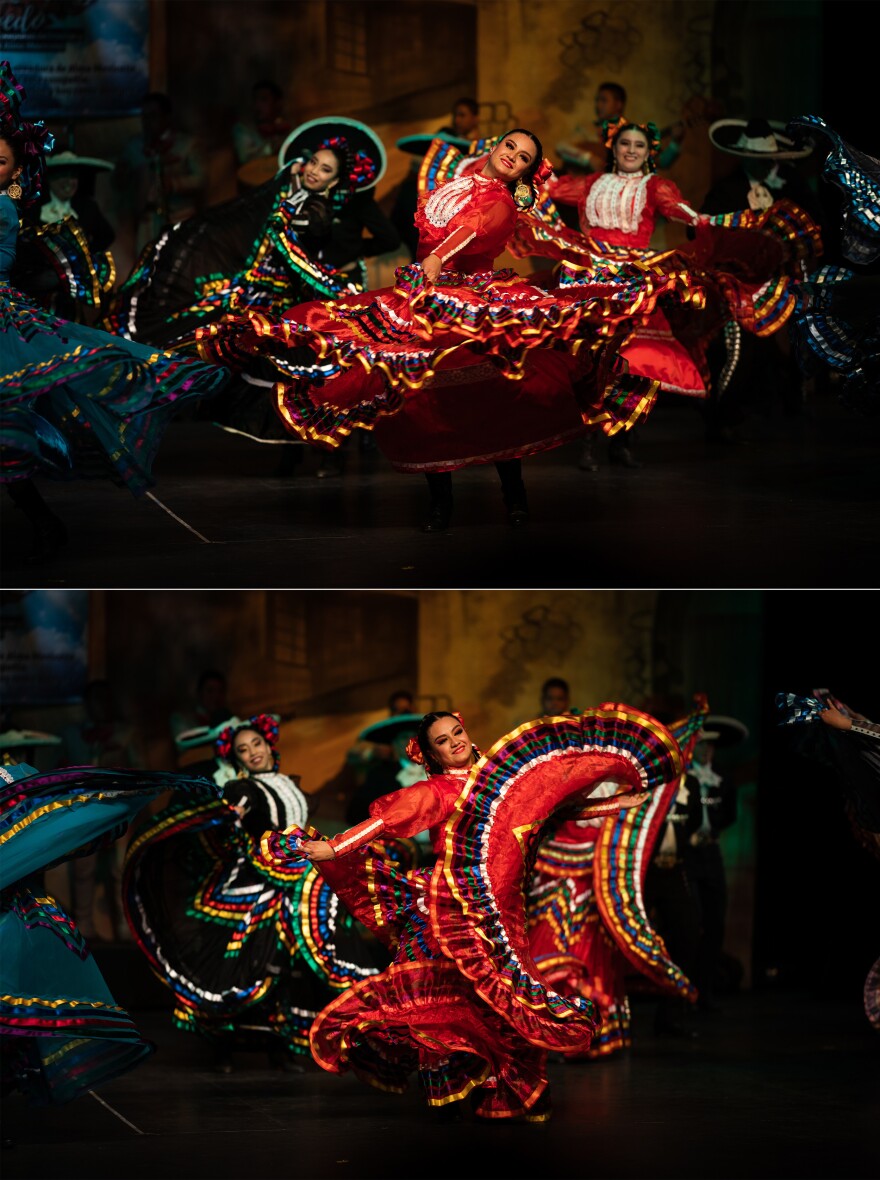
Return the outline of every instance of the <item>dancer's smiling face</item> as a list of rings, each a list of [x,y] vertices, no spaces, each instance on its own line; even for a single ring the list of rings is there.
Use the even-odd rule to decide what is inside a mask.
[[[20,176],[22,170],[21,165],[17,163],[16,156],[11,143],[0,136],[0,190],[4,190],[15,180]]]
[[[234,739],[234,754],[238,763],[249,773],[258,773],[272,771],[274,766],[274,757],[271,747],[264,737],[255,730],[243,730]]]
[[[618,172],[625,173],[632,173],[641,171],[647,160],[649,147],[647,138],[643,132],[633,129],[626,129],[618,133],[614,143],[613,153]]]
[[[535,143],[529,136],[519,132],[513,132],[503,137],[490,154],[484,169],[484,174],[508,182],[517,181],[529,168],[535,160],[537,149]]]
[[[444,769],[457,769],[471,765],[474,760],[472,743],[464,727],[456,717],[444,716],[435,721],[428,731],[428,738],[434,757]]]
[[[333,187],[338,182],[339,168],[339,162],[335,154],[330,150],[325,148],[315,151],[309,161],[304,164],[302,171],[303,186],[310,191],[316,193],[323,192]]]

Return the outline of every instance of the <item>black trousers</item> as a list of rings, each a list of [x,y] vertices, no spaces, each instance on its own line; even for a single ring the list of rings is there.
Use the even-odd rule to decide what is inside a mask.
[[[494,465],[501,481],[502,491],[505,503],[509,508],[515,505],[525,505],[525,487],[522,477],[522,466],[520,458],[498,462]],[[428,472],[426,476],[433,504],[449,509],[453,501],[451,472]]]
[[[689,880],[683,861],[668,868],[660,868],[654,863],[649,864],[645,881],[645,903],[653,925],[663,939],[672,960],[695,985],[700,941],[700,919],[699,902],[693,886]],[[679,1021],[685,1017],[690,1006],[686,1000],[664,995],[660,1000],[657,1013],[658,1021]]]
[[[720,846],[714,841],[687,850],[685,862],[688,877],[694,889],[698,906],[700,925],[700,936],[695,973],[695,982],[702,998],[709,999],[716,989],[725,932],[727,901],[726,877]]]

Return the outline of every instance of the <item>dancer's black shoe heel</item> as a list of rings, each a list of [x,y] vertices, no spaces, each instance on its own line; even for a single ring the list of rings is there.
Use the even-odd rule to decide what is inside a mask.
[[[428,516],[421,524],[421,531],[425,533],[438,533],[447,531],[450,524],[452,512],[451,506],[435,502],[431,506]]]

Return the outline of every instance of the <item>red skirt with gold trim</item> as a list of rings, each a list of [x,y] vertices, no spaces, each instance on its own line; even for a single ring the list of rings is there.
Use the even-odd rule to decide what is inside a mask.
[[[433,870],[401,873],[367,848],[318,867],[353,915],[376,932],[394,952],[393,964],[379,975],[356,984],[323,1010],[311,1028],[312,1052],[319,1064],[333,1073],[350,1069],[380,1089],[401,1090],[416,1070],[431,1105],[452,1102],[479,1088],[477,1114],[487,1118],[534,1117],[546,1106],[546,1054],[587,1048],[598,1024],[595,1004],[579,993],[564,994],[551,987],[534,962],[529,945],[524,888],[547,823],[564,808],[582,808],[599,782],[613,779],[630,788],[651,792],[681,774],[680,748],[670,732],[648,716],[626,706],[609,704],[578,717],[528,723],[499,741],[475,766],[445,827],[443,845]],[[274,867],[296,858],[296,832],[266,834],[260,854]]]
[[[445,470],[540,452],[596,428],[610,434],[633,426],[650,412],[659,386],[655,380],[631,374],[618,354],[638,327],[648,321],[660,303],[700,300],[700,292],[675,274],[664,274],[637,266],[619,266],[606,273],[598,269],[562,287],[544,288],[511,270],[473,274],[444,271],[437,284],[430,284],[419,267],[400,268],[395,287],[296,307],[279,320],[256,314],[232,316],[199,332],[199,354],[241,368],[256,354],[268,358],[279,374],[274,394],[276,408],[291,433],[332,450],[354,429],[377,429],[377,442],[400,470]]]

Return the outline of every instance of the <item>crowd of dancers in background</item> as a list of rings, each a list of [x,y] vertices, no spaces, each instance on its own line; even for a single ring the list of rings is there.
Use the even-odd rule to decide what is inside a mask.
[[[43,499],[35,478],[105,475],[140,495],[151,486],[153,461],[168,423],[188,404],[200,419],[265,443],[302,442],[336,455],[353,433],[371,439],[396,470],[426,475],[430,497],[421,528],[443,533],[453,521],[453,471],[475,464],[496,466],[509,525],[520,528],[530,517],[521,459],[579,438],[582,468],[595,470],[594,436],[609,436],[615,461],[637,465],[631,442],[661,395],[706,405],[709,436],[730,439],[736,384],[754,391],[760,373],[772,397],[790,378],[792,335],[801,355],[837,370],[839,395],[853,408],[876,409],[878,338],[873,262],[878,254],[878,162],[847,145],[818,115],[796,116],[784,128],[761,119],[720,119],[709,129],[713,145],[736,159],[736,170],[698,205],[657,169],[670,157],[655,123],[628,119],[622,87],[606,83],[596,96],[602,134],[589,150],[557,145],[563,163],[554,167],[534,131],[516,126],[488,139],[478,135],[474,102],[457,102],[451,126],[400,141],[415,159],[387,217],[372,195],[386,168],[386,148],[368,125],[334,115],[287,127],[268,83],[256,93],[265,107],[256,130],[242,121],[235,143],[270,175],[232,200],[195,212],[194,194],[202,182],[163,95],[146,96],[138,160],[146,184],[141,206],[152,229],[131,272],[117,287],[110,244],[113,232],[85,183],[110,162],[53,151],[53,137],[41,122],[30,120],[9,62],[0,80],[0,294],[4,335],[1,386],[3,481],[34,527],[33,559],[53,556],[66,540],[66,527]],[[841,256],[823,264],[819,203],[791,166],[812,153],[825,153],[820,173],[841,200]],[[389,287],[370,290],[364,259],[393,250],[402,240],[412,256]],[[686,226],[685,243],[669,250],[651,246],[660,218]],[[532,268],[527,274],[494,266],[505,250]]]

